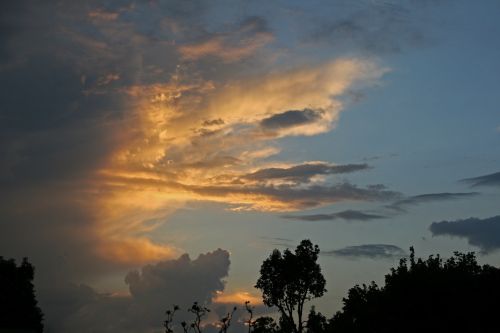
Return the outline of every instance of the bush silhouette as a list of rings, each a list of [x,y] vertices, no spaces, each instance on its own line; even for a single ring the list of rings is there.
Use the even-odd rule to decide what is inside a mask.
[[[0,256],[0,332],[14,332],[18,331],[43,333],[43,315],[40,309],[37,305],[37,301],[35,297],[34,287],[32,281],[34,277],[34,267],[24,258],[21,264],[17,266],[14,260],[6,260]]]

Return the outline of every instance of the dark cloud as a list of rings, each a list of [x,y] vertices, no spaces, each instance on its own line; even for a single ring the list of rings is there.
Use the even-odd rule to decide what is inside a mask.
[[[334,220],[341,219],[351,221],[366,221],[386,218],[386,216],[376,214],[368,213],[362,211],[354,210],[345,210],[340,212],[325,214],[296,215],[282,215],[283,218],[299,220],[304,221],[321,221]]]
[[[15,257],[29,256],[36,265],[38,282],[53,283],[54,277],[79,282],[93,275],[116,269],[117,265],[99,258],[94,250],[98,241],[96,227],[96,203],[105,193],[95,189],[98,185],[94,176],[110,163],[111,156],[138,135],[136,113],[137,101],[126,93],[127,88],[139,84],[148,85],[168,81],[177,70],[179,55],[169,41],[177,33],[165,25],[166,20],[180,31],[196,31],[206,7],[199,1],[137,2],[132,5],[126,1],[33,1],[28,0],[0,3],[0,236],[0,253]]]
[[[473,197],[481,194],[477,192],[453,193],[444,192],[442,193],[432,193],[413,196],[409,197],[405,199],[399,200],[390,205],[385,207],[392,209],[400,211],[404,211],[405,207],[410,206],[439,201],[457,200],[467,198]]]
[[[500,185],[500,172],[496,172],[496,173],[489,174],[481,176],[465,179],[462,180],[462,182],[469,184],[473,187],[486,186],[492,186],[499,187]]]
[[[139,271],[132,271],[128,273],[125,279],[130,291],[130,296],[123,296],[99,293],[86,285],[54,285],[49,289],[42,290],[40,294],[41,304],[46,314],[46,326],[48,331],[55,332],[139,332],[137,333],[161,330],[165,310],[174,304],[178,304],[184,311],[179,318],[186,314],[185,310],[195,301],[209,305],[217,292],[223,291],[225,286],[223,278],[227,277],[230,263],[228,252],[220,249],[215,251],[200,255],[197,259],[191,260],[186,253],[177,259],[160,262],[154,265],[146,265]]]
[[[320,110],[306,109],[300,110],[290,110],[282,113],[271,115],[273,116],[263,119],[259,124],[265,129],[280,129],[287,128],[304,125],[308,124],[313,123],[323,118],[324,111]]]
[[[354,246],[350,246],[335,250],[322,252],[323,255],[332,255],[357,259],[358,258],[383,259],[395,259],[400,258],[405,256],[406,254],[404,250],[394,245],[384,244],[366,244],[364,245]]]
[[[250,204],[248,199],[244,202],[252,207],[270,208],[279,207],[283,210],[312,208],[324,204],[328,204],[343,201],[384,201],[393,200],[401,195],[400,193],[383,189],[370,187],[364,188],[346,182],[328,186],[315,185],[307,187],[303,187],[292,185],[283,185],[275,186],[271,185],[249,186],[184,186],[187,190],[207,196],[226,197],[224,196],[242,195],[249,197],[256,197]]]
[[[170,303],[186,306],[193,301],[208,302],[214,297],[216,291],[222,291],[224,288],[224,283],[221,279],[227,276],[229,267],[229,252],[219,249],[211,253],[201,254],[196,260],[192,260],[186,253],[176,260],[169,260],[153,265],[144,266],[140,271],[133,271],[127,274],[125,281],[129,286],[131,295],[136,299],[146,299],[150,301],[163,302],[165,298],[169,298]],[[187,294],[190,298],[186,304]]]
[[[339,174],[350,173],[371,168],[366,164],[357,164],[335,165],[324,163],[307,163],[305,164],[296,165],[288,168],[271,168],[261,169],[250,174],[242,176],[241,178],[249,180],[258,181],[283,180],[298,183],[306,183],[310,182],[311,178],[318,175]]]
[[[204,126],[210,126],[223,125],[225,123],[223,119],[219,118],[215,119],[209,120],[205,120],[202,124]]]
[[[475,218],[471,218],[460,220],[435,222],[430,225],[429,229],[434,236],[445,236],[458,237],[467,239],[469,244],[480,248],[482,252],[485,253],[500,249],[500,215],[488,218],[483,219]]]

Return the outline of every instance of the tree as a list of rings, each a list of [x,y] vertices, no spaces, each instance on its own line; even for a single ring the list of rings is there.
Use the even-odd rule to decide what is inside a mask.
[[[252,325],[253,329],[252,332],[255,333],[276,333],[278,332],[278,328],[273,318],[265,316],[257,318],[254,323]]]
[[[373,283],[361,286],[357,285],[350,289],[342,309],[331,320],[331,332],[340,333],[346,332],[353,333],[360,332],[367,333],[384,332],[388,333],[405,332],[498,332],[498,317],[500,293],[500,269],[488,265],[480,266],[477,262],[474,253],[463,253],[455,252],[454,256],[445,261],[439,256],[431,256],[426,260],[416,259],[412,247],[409,261],[405,258],[401,260],[398,267],[392,269],[385,277],[385,286],[380,287]]]
[[[0,256],[0,331],[7,330],[22,330],[39,333],[43,332],[43,316],[42,312],[38,306],[32,281],[34,277],[34,268],[25,257],[18,267],[13,259],[7,260]]]
[[[318,246],[311,243],[308,239],[302,241],[297,247],[294,254],[288,248],[282,253],[276,248],[271,254],[263,263],[260,270],[260,277],[255,286],[262,291],[264,305],[277,307],[283,319],[283,323],[289,325],[294,333],[302,333],[304,329],[303,314],[305,302],[314,298],[322,296],[326,290],[325,287],[325,280],[321,272],[320,266],[317,262],[318,256],[320,251]]]
[[[312,306],[308,315],[307,324],[307,332],[310,333],[324,333],[328,331],[329,325],[327,320],[325,316],[320,312],[316,312],[315,308],[316,307]]]

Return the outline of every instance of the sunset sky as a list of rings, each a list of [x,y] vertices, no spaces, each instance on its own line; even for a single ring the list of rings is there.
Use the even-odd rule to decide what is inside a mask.
[[[327,282],[325,297],[311,302],[328,317],[341,308],[342,298],[355,283],[382,282],[384,275],[414,246],[418,257],[438,253],[446,257],[457,251],[476,251],[480,262],[500,266],[500,4],[497,0],[356,0],[312,1],[161,0],[55,1],[5,0],[0,5],[0,256],[11,258],[27,257],[36,267],[35,285],[48,332],[160,332],[165,308],[175,303],[184,307],[197,299],[223,313],[225,308],[249,300],[265,313],[255,286],[261,263],[273,249],[293,248],[305,237],[321,247],[320,263]]]

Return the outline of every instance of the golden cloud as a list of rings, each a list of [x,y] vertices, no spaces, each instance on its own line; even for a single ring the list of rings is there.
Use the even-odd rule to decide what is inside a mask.
[[[330,130],[342,112],[342,102],[338,99],[357,83],[374,82],[386,71],[369,61],[354,59],[341,59],[320,65],[222,83],[184,78],[180,76],[173,77],[168,83],[129,87],[124,92],[136,103],[127,131],[134,134],[124,142],[97,176],[102,187],[107,189],[100,197],[98,204],[99,224],[96,229],[103,240],[100,253],[119,261],[147,261],[170,257],[176,253],[175,249],[154,244],[145,236],[159,225],[151,220],[164,221],[166,216],[187,202],[194,200],[222,202],[237,210],[248,209],[271,211],[286,211],[313,207],[345,200],[377,200],[393,197],[394,193],[377,189],[361,188],[348,184],[327,185],[321,183],[326,176],[319,174],[310,176],[316,181],[308,187],[278,182],[257,183],[245,175],[270,166],[263,159],[278,153],[279,138],[300,135],[315,135]]]

